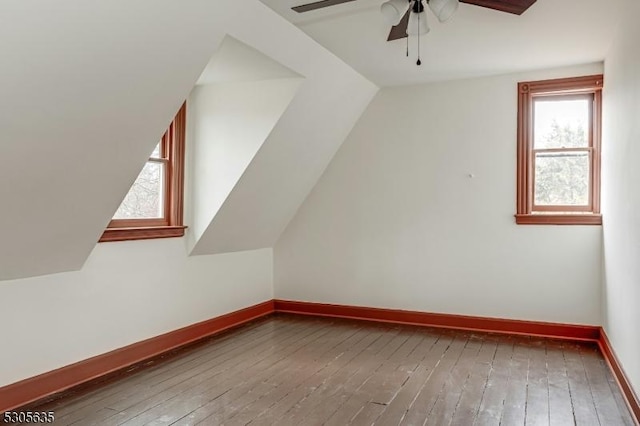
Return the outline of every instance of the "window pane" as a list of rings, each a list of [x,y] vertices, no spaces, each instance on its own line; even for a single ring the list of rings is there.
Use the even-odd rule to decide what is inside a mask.
[[[590,163],[589,152],[547,152],[545,153],[537,153],[535,159],[535,188],[534,201],[535,205],[570,205],[581,206],[588,205],[589,189]]]
[[[163,218],[164,202],[163,198],[164,193],[163,189],[164,185],[164,165],[161,163],[151,162],[147,162],[145,166],[131,188],[129,192],[115,214],[114,219]]]
[[[583,99],[560,100],[540,99],[534,102],[534,149],[588,147],[589,143],[588,135],[589,123],[589,111],[590,99]]]
[[[154,149],[151,155],[149,156],[152,158],[161,158],[161,150],[160,152],[161,141]]]

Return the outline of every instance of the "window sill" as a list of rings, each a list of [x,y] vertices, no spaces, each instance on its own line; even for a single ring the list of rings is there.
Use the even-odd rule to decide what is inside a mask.
[[[527,225],[602,225],[602,214],[515,214],[516,224]]]
[[[145,227],[119,228],[107,228],[102,235],[98,242],[107,242],[150,239],[180,237],[184,236],[186,226],[149,226]]]

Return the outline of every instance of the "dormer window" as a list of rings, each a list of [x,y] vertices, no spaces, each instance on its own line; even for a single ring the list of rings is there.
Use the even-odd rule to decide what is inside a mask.
[[[99,242],[172,237],[179,237],[184,235],[183,217],[183,189],[186,106],[184,103],[154,150],[101,237]]]

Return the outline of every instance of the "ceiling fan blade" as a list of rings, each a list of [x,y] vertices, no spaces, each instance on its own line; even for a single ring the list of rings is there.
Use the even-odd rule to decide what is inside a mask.
[[[315,10],[344,3],[350,2],[356,0],[322,0],[298,6],[292,7],[292,10],[297,11],[295,12],[301,13]]]
[[[388,37],[387,41],[391,41],[401,39],[407,37],[407,30],[411,8],[409,8],[398,24],[392,27]]]
[[[535,0],[460,0],[460,2],[478,6],[509,13],[519,15],[523,13],[537,1]]]

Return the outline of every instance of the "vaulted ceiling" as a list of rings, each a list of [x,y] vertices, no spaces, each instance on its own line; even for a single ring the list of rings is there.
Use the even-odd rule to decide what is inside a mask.
[[[161,135],[228,33],[304,77],[310,96],[301,105],[302,109],[312,102],[322,105],[317,116],[305,117],[308,122],[335,120],[334,129],[325,134],[327,147],[316,159],[306,159],[299,184],[279,194],[286,208],[275,212],[271,222],[275,229],[288,220],[286,215],[300,203],[311,185],[378,88],[257,0],[241,2],[226,0],[136,0],[60,1],[8,0],[0,2],[0,52],[3,64],[0,79],[0,127],[3,133],[0,148],[0,279],[10,279],[80,269]],[[276,166],[286,171],[306,154],[300,132],[283,132],[270,141],[261,166],[251,167],[259,174],[243,190],[253,192],[259,180],[266,195],[275,191],[282,178],[262,180]],[[335,103],[336,91],[353,100],[344,107]],[[310,153],[319,149],[320,136],[311,143]],[[253,11],[251,20],[245,19],[247,7]],[[273,155],[280,156],[277,163],[268,164]]]
[[[0,201],[0,280],[80,269],[169,122],[199,79],[202,86],[234,81],[254,82],[266,79],[295,79],[281,85],[290,96],[274,107],[272,122],[251,144],[249,152],[216,206],[201,200],[199,213],[192,208],[188,248],[191,254],[217,253],[272,246],[378,89],[375,84],[404,84],[602,60],[618,15],[618,0],[608,0],[606,8],[597,0],[539,0],[525,15],[518,17],[463,4],[451,23],[432,23],[432,32],[423,38],[423,66],[416,67],[413,59],[404,57],[405,42],[385,42],[389,29],[377,12],[381,1],[360,0],[300,16],[289,10],[295,0],[253,0],[135,0],[59,0],[53,3],[39,0],[5,0],[0,3],[0,52],[3,64],[0,79]],[[194,174],[188,183],[206,195],[215,185],[208,174]],[[200,162],[198,168],[206,170],[210,164]]]

